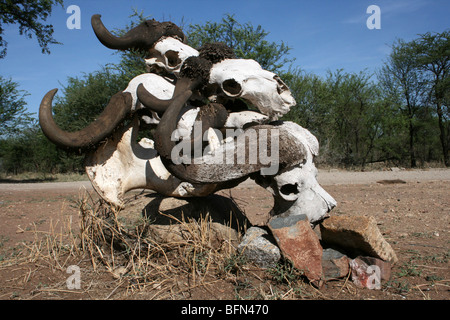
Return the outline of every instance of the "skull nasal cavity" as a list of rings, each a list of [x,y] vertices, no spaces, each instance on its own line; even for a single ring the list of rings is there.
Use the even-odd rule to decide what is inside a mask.
[[[167,61],[167,62],[170,67],[174,67],[178,66],[181,62],[181,60],[178,55],[178,52],[171,50],[170,50],[165,53],[165,54]]]
[[[280,192],[286,195],[294,194],[298,194],[299,193],[298,189],[298,185],[296,184],[285,184],[280,188]]]
[[[238,82],[233,79],[227,79],[229,80],[225,80],[222,84],[222,87],[225,92],[231,95],[238,95],[241,91],[242,90],[241,86]]]

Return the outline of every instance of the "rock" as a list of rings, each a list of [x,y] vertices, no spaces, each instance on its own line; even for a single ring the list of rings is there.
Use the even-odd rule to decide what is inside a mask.
[[[322,248],[318,237],[312,229],[309,221],[306,215],[294,215],[286,217],[274,217],[270,220],[268,225],[284,257],[291,261],[296,268],[303,271],[306,277],[312,282],[320,281],[322,274]]]
[[[381,290],[381,284],[382,280],[389,280],[391,273],[391,267],[390,263],[377,258],[371,257],[360,256],[350,261],[349,265],[350,265],[353,283],[358,287],[363,288],[374,289]]]
[[[267,238],[271,237],[267,231],[261,228],[257,227],[252,227],[247,230],[244,236],[242,241],[239,245],[237,249],[239,253],[243,255],[250,261],[254,263],[258,266],[262,268],[269,268],[274,267],[281,257],[280,249],[272,242]]]
[[[117,279],[121,278],[124,275],[128,272],[128,269],[122,266],[116,268],[111,272],[114,278]]]
[[[361,256],[370,256],[394,263],[398,261],[396,254],[388,242],[386,241],[378,228],[376,221],[373,217],[361,216],[332,216],[321,223],[320,227],[322,242],[327,246],[341,249],[352,257]]]
[[[329,280],[341,278],[347,276],[350,271],[349,263],[350,259],[345,255],[331,248],[326,248],[328,249],[323,249],[322,262],[322,267],[324,280]]]
[[[249,223],[244,214],[230,198],[214,194],[209,196],[203,197],[181,198],[167,197],[159,195],[155,195],[148,200],[142,213],[145,218],[151,221],[155,224],[168,224],[173,223],[177,220],[181,221],[191,219],[199,221],[205,219],[220,223],[231,227],[239,231],[245,229]]]
[[[380,268],[380,276],[381,280],[386,281],[390,280],[391,274],[391,263],[384,261],[380,259],[368,256],[359,256],[354,260],[358,259],[362,261],[368,265],[369,266],[376,266]]]
[[[186,222],[181,224],[177,223],[165,225],[155,224],[148,225],[145,231],[145,237],[149,237],[158,243],[163,243],[167,244],[174,243],[174,244],[181,243],[193,239],[193,233],[206,232],[205,237],[208,237],[211,246],[215,248],[221,248],[222,243],[226,242],[236,245],[239,243],[240,234],[235,230],[218,222],[211,222],[208,227],[208,230],[200,228],[199,224],[196,222]]]
[[[199,198],[178,198],[162,196],[158,194],[151,193],[147,195],[140,195],[129,201],[125,207],[120,212],[120,225],[129,234],[135,235],[138,229],[139,236],[143,238],[147,237],[158,243],[172,243],[176,245],[193,239],[193,233],[207,240],[213,248],[229,248],[235,250],[239,243],[245,229],[249,223],[245,216],[231,199],[219,195],[215,195]]]

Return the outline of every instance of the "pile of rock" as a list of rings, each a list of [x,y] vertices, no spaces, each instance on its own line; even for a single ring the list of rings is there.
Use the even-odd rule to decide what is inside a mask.
[[[296,268],[303,271],[305,276],[314,284],[320,286],[325,281],[342,278],[351,275],[351,279],[357,286],[372,289],[381,289],[381,281],[389,280],[390,276],[391,265],[398,261],[396,254],[379,230],[375,218],[364,216],[333,216],[323,221],[320,225],[320,235],[312,229],[311,225],[305,214],[286,217],[275,216],[268,222],[268,227],[273,237],[265,230],[257,227],[250,228],[239,246],[238,251],[245,255],[248,259],[265,268],[274,266],[282,256],[292,262]]]
[[[379,290],[382,281],[387,281],[390,277],[391,265],[398,261],[394,251],[381,233],[374,218],[365,216],[330,216],[313,229],[306,215],[292,215],[287,217],[273,216],[264,227],[253,226],[231,199],[216,195],[200,198],[180,199],[155,195],[146,196],[135,201],[121,212],[121,216],[132,231],[143,221],[136,214],[136,208],[142,208],[142,217],[151,222],[146,228],[146,235],[159,243],[179,242],[186,238],[191,228],[190,223],[176,223],[187,218],[199,221],[206,218],[209,222],[211,245],[219,247],[226,241],[236,248],[238,252],[262,268],[272,268],[283,258],[291,261],[296,268],[303,271],[304,275],[314,284],[320,287],[323,282],[350,276],[356,286]]]

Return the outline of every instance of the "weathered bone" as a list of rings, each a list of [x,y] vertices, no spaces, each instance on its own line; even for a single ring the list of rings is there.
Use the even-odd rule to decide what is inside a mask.
[[[296,103],[290,91],[277,75],[264,69],[254,60],[234,59],[232,49],[222,45],[212,44],[204,46],[198,51],[184,44],[185,38],[180,28],[169,22],[160,23],[150,19],[134,28],[122,37],[115,37],[105,28],[98,15],[93,15],[92,25],[99,40],[108,47],[121,50],[132,49],[145,49],[151,56],[145,62],[154,70],[161,69],[176,76],[174,79],[151,73],[144,74],[132,79],[126,89],[112,97],[109,105],[96,121],[86,128],[74,133],[64,132],[56,126],[51,115],[51,101],[57,90],[50,91],[44,98],[40,110],[40,120],[43,131],[58,146],[73,148],[86,148],[99,143],[111,134],[107,141],[88,153],[86,159],[86,171],[95,189],[107,201],[118,206],[123,206],[123,196],[127,191],[139,188],[150,189],[167,196],[187,197],[192,196],[205,196],[223,188],[232,187],[250,176],[273,193],[276,202],[271,214],[285,216],[305,214],[311,223],[318,223],[336,205],[336,201],[319,185],[316,179],[317,172],[313,161],[319,150],[318,141],[309,131],[292,122],[268,123],[287,113]],[[182,144],[176,144],[179,138],[188,137],[187,143],[196,145],[197,139],[194,132],[196,120],[201,120],[200,139],[206,137],[209,145],[199,157],[194,157],[193,163],[174,163],[174,150]],[[144,121],[158,125],[154,134],[155,142],[149,139],[136,140],[140,123]],[[276,163],[267,163],[259,148],[271,149],[277,143],[278,158],[270,158]],[[197,101],[210,97],[217,103],[193,108],[195,91]],[[222,138],[221,134],[229,128],[241,129],[236,137]],[[256,107],[261,113],[248,110],[239,106],[240,99]],[[120,127],[125,117],[132,117],[133,121],[125,127]],[[250,161],[252,152],[259,152],[254,161]],[[233,161],[227,163],[230,154]],[[260,143],[266,133],[266,140]]]
[[[145,60],[146,64],[152,67],[156,66],[176,75],[178,75],[180,71],[182,65],[185,60],[190,57],[199,55],[199,52],[195,49],[185,44],[177,39],[170,37],[165,37],[158,41],[150,51],[151,57]]]
[[[120,37],[117,37],[111,34],[102,23],[100,15],[96,14],[92,16],[91,21],[92,27],[97,37],[102,44],[111,49],[125,50],[130,49],[149,50],[158,40],[165,36],[172,37],[177,37],[183,41],[185,41],[185,36],[179,27],[171,22],[159,22],[154,20],[147,20],[130,30],[124,35]]]
[[[328,194],[319,184],[317,180],[317,170],[313,162],[314,156],[318,155],[319,144],[317,140],[309,131],[294,123],[290,122],[284,122],[281,126],[295,136],[295,139],[305,146],[307,150],[304,162],[296,166],[289,167],[282,170],[275,176],[261,176],[255,181],[272,192],[274,198],[274,206],[271,213],[273,215],[279,215],[283,217],[304,214],[308,217],[310,223],[314,224],[324,219],[326,216],[337,204],[333,197]]]
[[[170,174],[162,163],[152,140],[145,138],[141,139],[138,144],[136,141],[139,125],[138,117],[134,119],[130,125],[116,132],[106,143],[95,150],[87,154],[85,165],[87,174],[93,186],[102,198],[108,202],[117,206],[123,206],[123,198],[126,192],[136,189],[148,189],[153,190],[165,196],[186,197],[193,196],[205,196],[211,194],[217,189],[216,185],[210,184],[196,185],[182,181]]]
[[[295,105],[295,100],[288,88],[276,74],[265,70],[254,60],[240,59],[227,59],[213,65],[210,75],[209,83],[219,85],[225,95],[232,98],[241,98],[247,100],[261,112],[274,120],[288,112],[290,108]]]
[[[107,106],[102,113],[98,116],[96,120],[86,127],[76,132],[70,132],[62,130],[54,121],[52,113],[52,101],[58,89],[53,89],[46,94],[42,100],[39,110],[39,121],[42,131],[48,139],[61,148],[72,149],[85,149],[93,147],[112,133],[115,128],[121,124],[126,116],[132,111],[132,100],[131,95],[127,92],[120,92],[114,95],[110,100]]]

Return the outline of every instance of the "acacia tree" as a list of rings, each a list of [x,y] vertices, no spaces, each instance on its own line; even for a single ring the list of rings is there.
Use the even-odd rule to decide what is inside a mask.
[[[427,94],[430,104],[434,105],[438,118],[438,123],[440,134],[440,139],[445,166],[450,166],[449,148],[450,138],[449,132],[450,122],[450,116],[449,111],[450,105],[449,101],[450,91],[450,29],[441,33],[427,33],[422,35],[412,43],[415,49],[417,67],[426,73],[427,89]]]
[[[42,53],[50,53],[49,44],[55,44],[59,43],[53,38],[53,26],[50,24],[43,24],[40,20],[46,21],[52,10],[52,7],[57,4],[63,5],[63,0],[0,0],[0,58],[5,58],[7,51],[7,42],[2,35],[4,30],[2,27],[3,24],[17,24],[19,27],[19,31],[20,35],[24,35],[28,38],[32,38],[33,35],[35,35],[42,50]]]
[[[15,134],[21,129],[31,123],[32,118],[30,113],[26,112],[26,102],[23,98],[29,94],[22,90],[18,89],[18,84],[10,79],[3,78],[0,74],[0,136],[6,136]]]
[[[274,72],[278,72],[288,63],[294,61],[294,59],[289,59],[288,55],[291,48],[287,46],[284,42],[279,43],[266,41],[268,34],[259,24],[256,28],[249,22],[242,24],[235,19],[234,15],[227,14],[222,18],[221,23],[209,21],[202,25],[198,24],[190,25],[186,32],[188,37],[188,44],[196,49],[205,43],[222,42],[233,49],[238,58],[253,59],[257,61],[265,69]]]
[[[420,108],[425,105],[424,96],[424,86],[425,80],[423,77],[423,73],[419,71],[417,64],[416,53],[415,47],[410,43],[398,39],[392,46],[392,51],[384,65],[378,74],[379,81],[383,88],[390,96],[398,98],[397,105],[406,118],[408,123],[409,139],[409,145],[410,167],[417,167],[415,146],[417,138],[417,133],[420,120]]]

